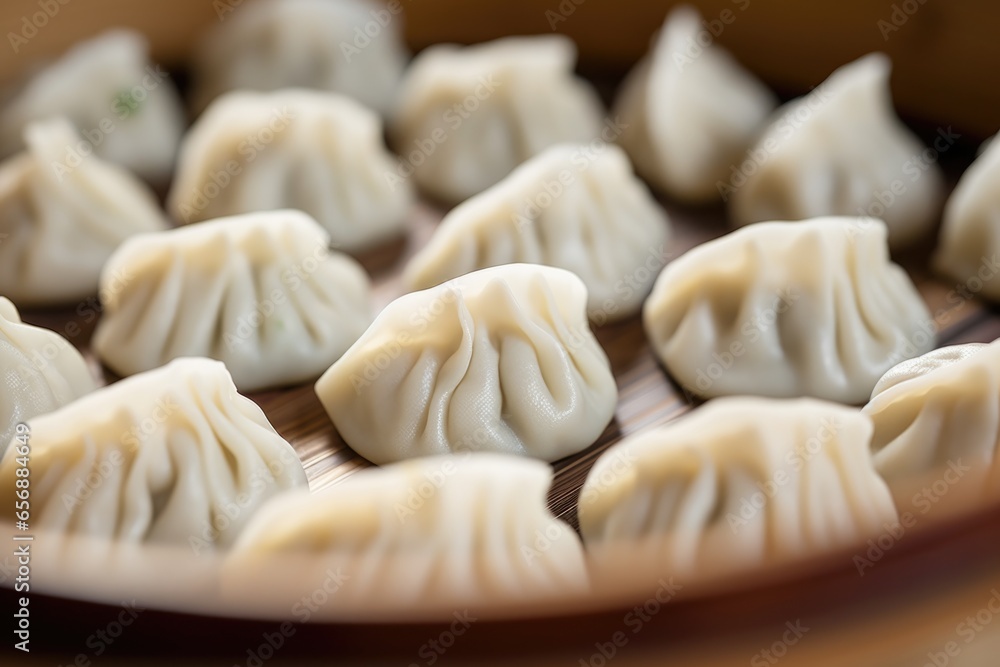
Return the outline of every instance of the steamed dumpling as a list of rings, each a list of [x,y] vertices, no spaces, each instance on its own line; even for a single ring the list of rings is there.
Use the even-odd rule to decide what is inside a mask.
[[[546,497],[553,478],[550,467],[540,462],[486,453],[425,458],[362,471],[319,493],[291,492],[271,501],[255,518],[232,549],[223,588],[231,595],[278,595],[291,602],[307,594],[332,571],[345,580],[330,603],[399,608],[400,604],[443,605],[480,601],[527,600],[587,590],[587,577],[580,540],[569,526],[556,519],[546,508]],[[310,582],[304,591],[294,581]]]
[[[284,90],[270,93],[233,92],[216,99],[183,140],[175,182],[168,198],[168,208],[177,220],[187,223],[242,213],[289,208],[306,211],[330,232],[335,247],[348,252],[359,251],[401,234],[413,195],[408,183],[393,184],[386,178],[395,166],[383,143],[380,117],[349,98],[333,93],[302,90]]]
[[[50,414],[30,420],[32,528],[133,542],[169,543],[200,550],[230,544],[264,501],[282,490],[307,487],[305,473],[291,446],[277,434],[255,403],[238,394],[222,363],[203,359],[181,359],[161,368],[98,390]],[[17,465],[12,447],[0,463],[0,489],[13,490]],[[2,503],[0,517],[13,518],[14,501]]]
[[[622,149],[610,144],[595,153],[586,145],[559,145],[527,161],[498,184],[462,204],[447,214],[428,245],[411,260],[403,279],[409,289],[424,289],[481,268],[519,262],[544,264],[571,270],[583,279],[589,294],[587,311],[598,324],[637,313],[660,268],[666,262],[669,227],[666,216],[634,174]]]
[[[788,398],[806,395],[852,404],[863,403],[882,374],[896,363],[934,348],[935,326],[917,290],[903,269],[889,261],[885,224],[875,219],[823,218],[800,222],[775,222],[753,225],[697,247],[665,267],[644,307],[644,325],[655,351],[675,380],[686,390],[703,397],[743,394]]]
[[[462,201],[497,183],[523,161],[554,144],[580,142],[596,139],[601,132],[602,107],[596,93],[585,81],[573,75],[576,48],[567,37],[556,36],[510,37],[468,47],[446,44],[432,46],[418,54],[404,79],[391,129],[395,148],[402,158],[390,173],[391,183],[401,187],[412,175],[421,189],[447,204]]]
[[[1000,141],[990,141],[977,159],[962,176],[946,204],[939,244],[934,259],[934,266],[939,272],[964,283],[967,290],[992,301],[1000,301],[1000,260],[996,259],[1000,251]]]
[[[196,57],[196,107],[202,109],[219,94],[238,89],[264,91],[290,87],[314,88],[345,94],[382,113],[389,109],[408,57],[400,32],[402,9],[398,1],[389,5],[364,0],[255,0],[234,9],[202,41]]]
[[[96,293],[101,269],[112,252],[130,235],[164,229],[167,224],[152,194],[142,182],[119,166],[107,163],[93,155],[74,160],[67,157],[81,139],[66,119],[57,118],[28,125],[25,129],[26,151],[0,163],[0,291],[22,307],[50,305],[74,302]]]
[[[75,46],[58,60],[34,76],[0,112],[0,155],[10,155],[22,147],[22,130],[31,122],[57,115],[68,117],[83,136],[74,142],[72,153],[67,147],[57,160],[64,162],[93,153],[101,158],[124,166],[150,181],[166,183],[172,170],[178,144],[184,128],[184,115],[179,96],[167,72],[149,61],[147,40],[137,32],[119,29],[107,32]]]
[[[896,494],[904,497],[906,490],[947,474],[946,482],[960,473],[962,489],[969,492],[987,491],[997,495],[1000,490],[1000,466],[996,465],[1000,442],[1000,340],[987,345],[971,344],[944,347],[894,366],[876,385],[871,400],[862,410],[874,421],[874,432],[871,447],[876,467]],[[949,497],[958,494],[949,490]]]
[[[54,410],[93,390],[96,386],[80,353],[65,339],[56,332],[22,322],[16,307],[7,299],[0,296],[0,382],[5,390],[0,406],[0,455],[1,457],[12,439],[17,424]]]
[[[592,334],[586,316],[587,289],[578,277],[565,270],[536,265],[512,264],[478,271],[428,290],[405,295],[388,305],[365,333],[319,380],[315,390],[341,436],[357,452],[376,464],[459,451],[489,451],[528,456],[553,461],[580,451],[595,442],[613,416],[618,394],[607,356]]]
[[[739,163],[743,152],[752,145],[777,103],[775,96],[724,49],[714,43],[704,45],[700,39],[705,31],[698,10],[684,4],[671,11],[649,55],[639,63],[623,84],[615,109],[626,125],[621,140],[641,175],[655,187],[679,199],[695,202],[719,199],[719,184],[729,180],[732,166]]]
[[[597,570],[613,576],[621,566],[636,573],[665,572],[682,577],[726,575],[851,547],[896,525],[897,513],[887,486],[874,469],[867,445],[872,432],[872,422],[857,410],[811,399],[784,401],[742,397],[715,400],[672,423],[628,437],[604,453],[589,473],[579,500],[580,528],[589,557]]]
[[[317,377],[362,334],[370,322],[369,278],[352,258],[329,250],[330,237],[312,218],[298,211],[272,211],[215,220],[188,227],[135,237],[121,247],[106,264],[102,284],[103,316],[94,335],[94,347],[104,362],[119,375],[129,375],[157,367],[179,356],[204,356],[224,361],[241,392],[298,383]],[[115,290],[113,281],[121,274],[130,278]]]
[[[890,61],[884,54],[871,54],[836,70],[823,84],[809,94],[780,108],[776,119],[758,141],[723,189],[732,196],[730,215],[737,226],[767,220],[796,220],[828,215],[867,216],[883,219],[889,227],[889,240],[894,249],[926,237],[937,220],[943,195],[942,174],[934,161],[923,158],[924,146],[894,115],[889,87]]]

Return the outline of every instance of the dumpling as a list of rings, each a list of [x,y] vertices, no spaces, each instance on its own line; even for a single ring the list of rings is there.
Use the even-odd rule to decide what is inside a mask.
[[[574,531],[546,510],[546,496],[552,481],[551,467],[541,462],[493,454],[470,454],[427,458],[359,471],[343,482],[317,493],[291,492],[273,500],[253,519],[231,551],[223,579],[224,592],[231,597],[278,596],[290,604],[301,599],[333,572],[343,583],[330,598],[329,613],[334,616],[343,605],[400,609],[402,605],[420,604],[422,609],[477,602],[523,601],[587,591],[588,582],[582,547]]]
[[[345,94],[382,113],[388,112],[408,58],[401,36],[402,6],[398,1],[387,4],[362,0],[256,0],[236,9],[227,6],[222,11],[224,20],[201,41],[195,60],[195,107],[202,110],[217,95],[236,89],[264,91],[290,87],[314,88]]]
[[[635,67],[623,84],[614,109],[626,126],[620,140],[632,159],[639,174],[656,187],[679,199],[694,202],[717,200],[720,195],[719,184],[729,180],[732,170],[763,128],[777,102],[775,96],[724,49],[714,43],[704,44],[700,38],[706,32],[697,9],[682,4],[671,11],[649,55]]]
[[[1000,261],[996,258],[1000,251],[1000,141],[991,140],[976,160],[961,177],[946,205],[939,243],[933,261],[935,269],[941,273],[964,283],[967,291],[993,301],[1000,301]]]
[[[216,99],[185,137],[180,153],[178,171],[168,199],[168,211],[183,224],[242,213],[288,208],[306,211],[330,232],[335,248],[350,252],[360,251],[403,233],[403,224],[414,195],[408,183],[392,184],[387,177],[393,169],[393,161],[383,144],[381,121],[377,115],[350,99],[334,93],[300,90],[285,90],[269,93],[233,92]]]
[[[224,218],[189,227],[135,237],[122,246],[108,262],[103,275],[101,294],[104,312],[94,336],[94,348],[107,366],[122,376],[156,368],[177,357],[204,356],[224,361],[241,392],[304,382],[317,377],[359,338],[371,321],[368,276],[356,261],[343,254],[329,251],[330,236],[312,218],[298,211],[274,211]],[[120,275],[130,276],[122,285],[115,282]]]
[[[277,434],[255,403],[238,394],[223,364],[205,359],[181,359],[154,371],[135,376],[96,391],[52,413],[30,420],[32,529],[77,534],[128,542],[171,543],[201,551],[231,544],[263,501],[283,490],[307,487],[306,475],[292,447]],[[11,447],[0,464],[0,487],[12,495],[18,465]],[[3,502],[0,517],[13,519],[14,502]]]
[[[753,225],[697,247],[670,263],[661,273],[644,308],[644,326],[655,351],[675,380],[687,391],[703,397],[743,394],[788,398],[806,395],[851,404],[863,404],[882,374],[894,364],[934,348],[936,326],[918,292],[903,269],[890,261],[886,244],[887,226],[877,219],[821,218],[802,222],[775,222]]]
[[[928,160],[924,145],[894,116],[889,85],[890,59],[876,52],[842,67],[808,95],[793,101],[778,110],[776,119],[758,140],[723,188],[725,198],[731,196],[730,217],[737,226],[767,220],[794,220],[833,215],[873,217],[887,222],[891,247],[902,247],[926,236],[937,221],[943,196],[943,178],[934,158]]]
[[[118,29],[106,32],[75,46],[57,61],[35,75],[0,112],[0,155],[10,155],[21,148],[23,127],[34,121],[57,115],[67,116],[83,136],[71,148],[67,147],[57,161],[70,162],[93,153],[103,159],[117,163],[155,183],[166,183],[172,171],[178,144],[185,125],[183,107],[168,72],[149,62],[147,40],[138,32]]]
[[[167,223],[152,193],[134,175],[93,155],[74,160],[69,157],[81,139],[66,119],[56,118],[28,125],[25,129],[26,151],[0,163],[0,291],[20,306],[43,306],[75,302],[96,293],[101,269],[112,252],[130,235],[167,228]]]
[[[446,44],[434,45],[418,54],[402,83],[396,111],[390,128],[394,147],[401,158],[390,172],[391,183],[401,187],[412,175],[420,189],[445,203],[458,203],[497,183],[523,161],[558,143],[574,143],[597,139],[602,132],[601,122],[603,111],[595,91],[583,80],[573,75],[576,48],[567,37],[556,36],[510,37],[468,47]],[[606,142],[616,137],[614,127],[604,127]]]
[[[8,299],[0,297],[0,382],[4,389],[4,397],[0,404],[0,457],[11,441],[17,424],[54,410],[94,390],[96,385],[88,370],[86,362],[77,350],[57,332],[23,323],[16,308]]]
[[[971,344],[944,347],[894,366],[876,385],[871,400],[863,409],[875,424],[871,447],[876,468],[889,484],[900,503],[923,511],[923,504],[917,495],[910,504],[910,491],[918,491],[929,481],[946,480],[945,491],[932,487],[934,494],[923,501],[929,507],[947,495],[949,501],[960,496],[982,494],[1000,495],[1000,467],[996,463],[1000,442],[1000,340],[987,345]]]
[[[424,289],[481,268],[519,262],[544,264],[571,270],[583,279],[589,294],[587,309],[591,319],[599,324],[637,313],[668,253],[669,227],[667,217],[633,173],[627,158],[620,148],[610,144],[595,152],[587,145],[558,145],[525,162],[500,183],[454,208],[444,219],[427,246],[412,259],[403,277],[408,289]]]
[[[899,518],[888,488],[875,470],[867,447],[872,431],[871,421],[858,410],[811,399],[779,400],[739,397],[714,400],[672,423],[628,437],[605,452],[589,472],[579,500],[580,527],[587,553],[598,578],[620,574],[640,576],[663,571],[684,578],[724,576],[848,548],[895,527]]]
[[[318,380],[315,390],[341,436],[355,451],[376,464],[459,451],[488,451],[529,456],[552,462],[590,446],[613,418],[618,391],[607,356],[591,332],[586,315],[587,289],[578,277],[565,270],[529,264],[512,264],[478,271],[431,289],[402,296],[387,306],[361,338]]]

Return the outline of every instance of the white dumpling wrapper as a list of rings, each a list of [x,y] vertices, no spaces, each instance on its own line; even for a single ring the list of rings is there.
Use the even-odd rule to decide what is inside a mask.
[[[409,183],[391,184],[386,176],[394,170],[395,162],[383,143],[381,119],[373,112],[346,96],[327,92],[290,89],[266,93],[238,91],[225,94],[214,101],[184,138],[175,179],[166,206],[174,218],[184,224],[230,215],[276,209],[299,209],[311,215],[329,231],[336,248],[349,252],[358,252],[401,235],[414,196]]]
[[[74,143],[76,155],[87,155],[92,150],[99,157],[123,166],[154,183],[166,183],[171,174],[185,121],[181,100],[168,73],[150,62],[146,38],[136,31],[115,29],[75,45],[59,59],[33,76],[0,111],[0,155],[9,155],[22,148],[22,131],[31,122],[58,115],[66,116],[83,136],[80,144]],[[68,156],[59,155],[59,162],[67,162]]]
[[[715,43],[703,44],[702,38],[706,30],[697,9],[684,5],[672,9],[650,52],[627,77],[616,102],[615,111],[626,125],[620,141],[631,157],[639,174],[657,188],[681,200],[699,202],[720,199],[719,183],[729,180],[732,166],[738,164],[764,127],[777,102],[773,93],[735,60],[730,53]]]
[[[0,457],[10,443],[17,425],[37,416],[51,412],[94,390],[96,385],[81,354],[64,338],[54,331],[24,323],[13,303],[0,296],[0,385],[5,395],[0,403]]]
[[[167,223],[151,191],[137,178],[122,168],[91,155],[73,167],[61,166],[68,148],[80,138],[66,119],[55,118],[30,125],[24,130],[28,150],[0,163],[0,292],[22,307],[63,304],[81,300],[97,292],[101,269],[112,252],[127,238],[138,233],[155,231],[166,228]]]
[[[282,491],[307,486],[305,473],[291,446],[274,430],[257,404],[238,394],[223,364],[207,359],[180,359],[162,368],[101,388],[56,411],[30,420],[31,525],[34,530],[78,534],[101,539],[178,545],[199,552],[230,544],[264,501]],[[14,490],[16,449],[11,446],[0,464],[0,488]],[[13,518],[14,502],[5,502],[0,515]]]
[[[196,85],[194,95],[196,109],[202,109],[219,94],[238,89],[264,91],[293,87],[327,90],[344,94],[381,113],[389,111],[409,55],[401,37],[402,7],[394,11],[385,3],[362,0],[256,0],[245,3],[224,16],[224,21],[203,38],[196,53],[195,62]]]
[[[644,306],[644,325],[655,352],[675,379],[686,391],[705,397],[745,394],[785,398],[808,396],[852,404],[865,403],[878,379],[894,364],[933,349],[936,337],[934,323],[922,298],[904,270],[890,260],[886,240],[887,228],[880,220],[852,218],[822,218],[798,222],[771,222],[752,225],[696,247],[666,266]]]
[[[1000,141],[990,140],[972,165],[963,174],[946,204],[939,241],[932,263],[938,272],[963,282],[967,291],[993,301],[1000,300],[1000,236]]]
[[[671,423],[630,436],[605,452],[589,472],[579,500],[580,528],[593,571],[603,577],[616,576],[623,567],[636,573],[668,573],[684,578],[727,576],[847,549],[896,526],[898,515],[888,488],[875,470],[868,449],[873,424],[859,410],[812,399],[778,400],[743,397],[716,399]]]
[[[925,148],[916,136],[903,125],[893,111],[889,82],[891,62],[884,54],[874,53],[841,67],[811,93],[778,109],[772,122],[723,189],[731,198],[730,217],[737,226],[768,220],[797,220],[823,216],[868,216],[884,220],[889,227],[889,241],[893,248],[905,246],[926,237],[938,219],[943,195],[943,178],[939,165],[923,157]]]
[[[121,376],[154,369],[177,357],[202,356],[223,361],[241,392],[304,382],[318,377],[357,340],[371,322],[370,281],[362,266],[345,254],[329,250],[330,237],[319,224],[301,211],[273,211],[229,217],[130,239],[109,259],[102,278],[103,314],[94,335],[94,348],[105,364]]]
[[[464,202],[446,215],[428,244],[408,263],[403,280],[409,290],[424,289],[479,269],[511,263],[536,263],[567,269],[577,274],[588,288],[588,315],[598,324],[627,317],[638,312],[660,269],[667,262],[670,228],[666,214],[655,201],[643,183],[636,178],[622,149],[609,144],[594,152],[588,146],[567,144],[552,147],[525,162],[498,184]]]
[[[909,492],[919,492],[925,484],[933,490],[932,499],[935,505],[939,500],[957,501],[960,497],[974,498],[980,503],[984,496],[1000,496],[1000,467],[996,463],[1000,449],[1000,341],[987,345],[974,343],[944,347],[896,365],[876,385],[870,401],[862,410],[875,423],[871,446],[875,465],[901,503],[924,514],[924,503],[912,500]],[[944,479],[946,492],[932,485],[940,479]]]
[[[460,604],[514,602],[585,592],[589,584],[580,540],[569,526],[555,518],[546,507],[546,496],[552,481],[552,469],[542,462],[492,454],[469,454],[426,458],[359,471],[340,483],[316,493],[290,492],[273,500],[257,515],[231,550],[223,579],[224,592],[233,598],[277,595],[291,603],[307,595],[331,573],[338,575],[338,588],[329,595],[330,612],[344,605],[363,608],[420,605],[424,609]]]
[[[607,356],[590,330],[586,314],[587,290],[579,278],[568,271],[539,265],[513,264],[478,271],[433,288],[403,296],[388,305],[365,333],[316,383],[316,393],[343,438],[355,451],[374,463],[383,464],[408,458],[462,451],[489,451],[528,456],[553,461],[580,451],[595,442],[614,415],[618,393]]]
[[[571,39],[558,35],[524,37],[508,37],[467,47],[443,43],[426,48],[415,58],[401,86],[397,105],[390,128],[394,147],[401,158],[390,174],[393,184],[409,182],[411,175],[421,190],[445,203],[458,203],[499,182],[520,163],[557,143],[573,143],[599,139],[603,108],[592,86],[572,73],[577,52]]]

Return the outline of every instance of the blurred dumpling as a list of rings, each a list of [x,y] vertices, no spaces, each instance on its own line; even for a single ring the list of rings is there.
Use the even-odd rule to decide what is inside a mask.
[[[673,377],[686,390],[703,397],[743,394],[788,398],[806,395],[851,404],[863,404],[880,377],[894,364],[934,348],[936,327],[923,301],[904,270],[889,259],[885,224],[875,219],[821,218],[802,222],[772,222],[753,225],[696,247],[665,267],[644,307],[644,326],[655,351]]]
[[[121,167],[105,162],[93,154],[76,160],[68,157],[81,138],[67,120],[57,118],[28,125],[25,129],[26,151],[0,163],[0,291],[21,307],[70,303],[97,293],[100,271],[108,257],[130,235],[167,228],[167,222],[153,195],[141,181]]]
[[[129,375],[157,367],[179,356],[204,356],[224,361],[241,392],[297,383],[316,378],[362,334],[370,322],[369,278],[357,262],[344,254],[329,251],[329,235],[312,218],[298,211],[273,211],[225,218],[164,232],[135,237],[122,246],[106,264],[102,289],[104,314],[95,333],[94,347],[104,362],[119,375]],[[110,283],[119,275],[129,275],[129,281],[115,291]]]
[[[867,447],[873,425],[859,410],[812,399],[778,400],[741,397],[718,399],[669,424],[628,437],[604,453],[591,470],[581,492],[579,507],[580,527],[587,554],[598,576],[639,576],[664,572],[686,578],[725,576],[860,545],[897,524],[897,512],[887,486],[875,470]]]
[[[168,72],[149,62],[147,39],[137,32],[119,29],[106,32],[75,46],[58,60],[35,75],[0,112],[0,155],[10,155],[22,147],[22,131],[30,122],[57,115],[69,118],[82,136],[58,161],[65,161],[94,152],[97,156],[124,166],[151,182],[164,183],[169,179],[185,122],[181,101]]]
[[[291,603],[310,593],[331,572],[339,575],[344,584],[331,599],[331,615],[342,605],[399,609],[401,605],[420,604],[422,609],[477,602],[523,601],[587,591],[588,582],[581,543],[572,529],[549,513],[545,500],[553,478],[551,468],[541,462],[488,454],[428,458],[359,471],[341,483],[317,493],[291,492],[272,500],[255,518],[231,550],[224,577],[224,589],[229,596],[279,596]]]
[[[6,298],[0,297],[0,382],[5,390],[0,406],[0,457],[11,441],[17,424],[54,410],[94,390],[96,386],[80,353],[65,339],[56,332],[22,322],[16,307]]]
[[[641,175],[655,187],[679,199],[695,202],[715,200],[720,197],[719,184],[729,180],[732,167],[740,162],[744,151],[752,145],[777,103],[775,96],[724,49],[714,43],[704,45],[700,39],[705,29],[696,9],[682,4],[671,11],[649,55],[639,63],[623,84],[615,109],[626,125],[621,140]]]
[[[307,487],[305,473],[291,446],[277,434],[255,403],[238,394],[223,364],[205,359],[184,359],[98,390],[50,414],[30,420],[32,528],[129,542],[168,543],[200,551],[230,544],[264,501],[282,490]],[[0,487],[12,496],[17,465],[11,447],[0,464]],[[12,518],[15,504],[5,497],[0,517]]]
[[[908,490],[918,491],[929,480],[936,481],[942,474],[950,484],[960,477],[962,489],[974,495],[984,491],[1000,496],[1000,466],[996,465],[1000,441],[1000,342],[996,341],[988,345],[970,344],[944,347],[894,366],[876,385],[870,402],[862,409],[875,423],[871,446],[876,468],[902,500],[909,499]],[[948,490],[948,497],[959,495],[957,491]]]
[[[980,155],[962,176],[947,202],[938,246],[933,262],[937,271],[965,284],[967,291],[993,301],[1000,301],[1000,261],[997,257],[1000,252],[1000,142],[993,139],[988,142]]]
[[[402,296],[387,306],[363,336],[317,381],[316,392],[342,437],[355,451],[378,465],[409,458],[461,451],[489,451],[528,456],[553,461],[582,450],[596,441],[613,416],[618,393],[607,356],[590,330],[586,314],[587,291],[580,279],[568,271],[539,265],[514,264],[477,271],[434,288]]]
[[[809,94],[778,109],[777,116],[723,188],[732,197],[730,215],[736,226],[767,220],[795,220],[832,215],[872,217],[884,220],[889,227],[889,244],[895,249],[926,237],[938,219],[943,193],[943,177],[936,163],[923,157],[925,146],[895,117],[889,86],[891,63],[885,54],[875,53],[843,66]]]
[[[382,113],[388,112],[408,58],[401,36],[402,7],[398,1],[388,4],[363,0],[255,0],[237,8],[203,39],[196,55],[195,107],[201,110],[218,95],[236,89],[264,91],[293,87],[321,89],[345,94]]]
[[[423,191],[444,203],[457,203],[497,183],[522,162],[553,144],[583,142],[600,137],[603,111],[597,95],[588,83],[574,75],[575,49],[573,42],[562,35],[523,37],[510,37],[466,47],[443,43],[429,47],[416,57],[402,84],[397,107],[390,127],[394,148],[401,158],[391,171],[392,182],[400,186],[412,177]],[[605,141],[615,139],[614,130],[607,127]]]
[[[529,160],[496,185],[460,205],[447,214],[428,244],[410,261],[403,278],[408,289],[424,289],[478,269],[518,262],[545,264],[573,271],[584,281],[589,294],[587,310],[592,320],[600,324],[637,313],[668,253],[669,226],[666,215],[632,172],[628,159],[620,148],[610,144],[593,153],[587,145],[558,145]]]
[[[288,208],[306,211],[329,231],[335,248],[349,252],[360,251],[403,233],[403,225],[413,197],[409,184],[392,184],[388,178],[395,165],[383,143],[380,117],[358,103],[339,94],[302,90],[284,90],[270,93],[233,92],[216,99],[194,125],[182,144],[177,174],[168,199],[168,209],[177,220],[185,224],[235,214]]]

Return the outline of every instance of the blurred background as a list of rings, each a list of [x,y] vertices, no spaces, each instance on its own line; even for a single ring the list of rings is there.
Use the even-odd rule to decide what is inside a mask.
[[[907,118],[930,124],[953,124],[958,132],[980,139],[995,133],[1000,123],[1000,42],[995,37],[1000,24],[1000,6],[989,0],[845,0],[834,2],[798,2],[794,0],[693,0],[719,44],[729,48],[741,62],[783,95],[801,94],[818,84],[837,67],[871,51],[884,51],[893,59],[892,89],[897,108]],[[414,51],[436,42],[473,43],[512,34],[561,33],[575,39],[580,49],[580,67],[586,74],[613,77],[623,74],[643,53],[671,7],[680,3],[667,0],[399,0],[404,9],[406,38]],[[0,80],[10,82],[33,61],[60,53],[75,41],[95,35],[113,24],[138,29],[151,38],[153,57],[171,68],[182,69],[196,40],[205,30],[230,15],[244,0],[148,0],[140,3],[121,0],[5,0],[0,7],[0,27],[7,43],[11,34],[20,35],[41,1],[60,5],[57,13],[15,52],[6,44],[0,62]]]

